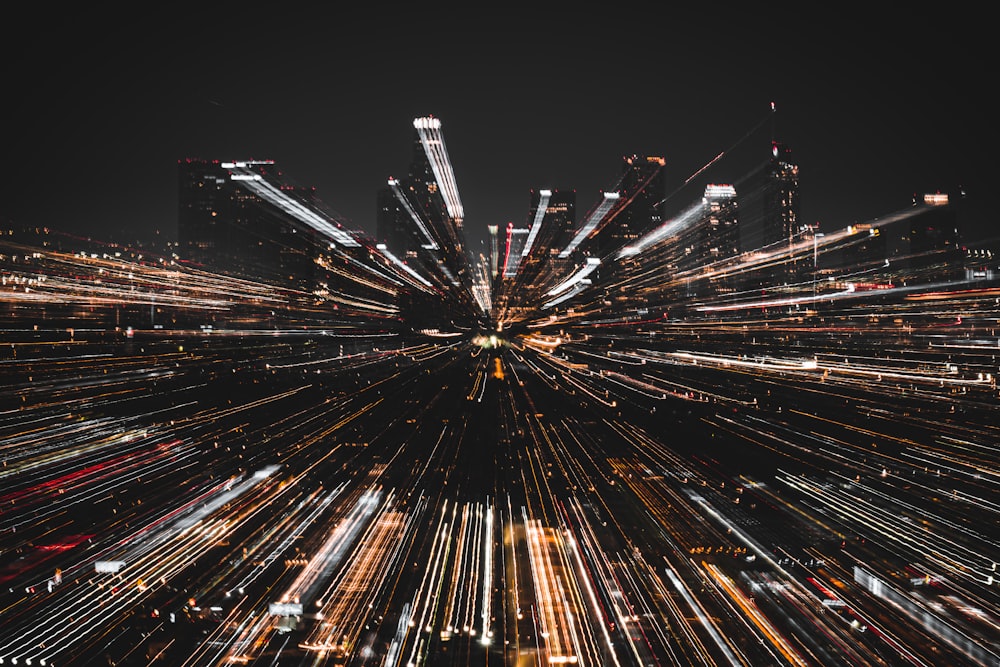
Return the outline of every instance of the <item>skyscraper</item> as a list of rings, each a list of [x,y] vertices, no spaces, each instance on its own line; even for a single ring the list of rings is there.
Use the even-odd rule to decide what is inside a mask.
[[[772,140],[770,157],[757,168],[735,183],[739,213],[739,226],[740,248],[743,253],[766,249],[772,251],[780,249],[779,243],[790,249],[802,231],[799,221],[799,167],[791,161],[791,151],[787,146]],[[750,288],[762,284],[776,285],[795,280],[802,268],[793,261],[783,264],[776,264],[751,279]]]
[[[387,188],[379,195],[378,234],[387,248],[432,282],[437,290],[448,295],[454,307],[448,313],[449,319],[479,319],[482,309],[473,297],[473,262],[465,247],[463,238],[464,210],[445,144],[440,119],[429,116],[413,119],[413,156],[405,179],[389,178]],[[426,318],[427,313],[414,312],[422,307],[418,300],[401,306],[408,316]]]
[[[526,245],[529,232],[529,228],[515,228],[512,222],[507,224],[506,235],[506,240],[503,264],[503,277],[507,279],[516,277],[522,258],[522,253]]]
[[[541,189],[530,191],[529,208],[529,219],[531,223],[532,238],[528,254],[546,253],[554,254],[567,244],[570,239],[576,220],[576,190]]]
[[[469,260],[465,255],[463,236],[464,211],[442,133],[440,120],[432,116],[414,119],[414,153],[409,172],[409,185],[420,214],[427,223],[431,235],[437,243],[439,252],[448,268],[456,275],[467,273]]]
[[[471,258],[467,256],[463,238],[464,210],[444,141],[440,121],[433,117],[424,117],[413,120],[413,154],[406,179],[389,179],[387,188],[379,197],[379,237],[394,254],[423,265],[434,275],[443,274],[445,284],[455,287],[464,287],[467,294],[471,285]]]
[[[705,189],[703,200],[704,216],[697,228],[698,248],[698,260],[702,266],[708,268],[722,261],[736,257],[739,253],[739,214],[735,188],[728,184],[708,184]],[[705,292],[715,294],[732,291],[735,287],[730,276],[712,269],[710,278],[705,286]]]
[[[314,285],[316,250],[329,243],[338,243],[346,247],[359,245],[317,198],[315,188],[297,186],[281,172],[271,160],[230,161],[186,159],[178,161],[178,243],[182,255],[211,269],[270,280],[291,287],[311,289]]]
[[[757,168],[735,183],[740,215],[740,247],[743,252],[756,250],[782,242],[787,242],[798,233],[799,198],[798,194],[799,178],[799,167],[791,162],[791,152],[788,147],[777,142],[772,142],[770,157]]]
[[[567,244],[572,236],[576,213],[576,192],[572,190],[534,189],[529,192],[528,235],[521,253],[521,271],[525,287],[555,258],[559,250]]]
[[[495,279],[498,273],[499,252],[498,225],[488,225],[488,230],[490,247],[489,250],[490,254],[489,259],[489,273],[491,278]]]
[[[737,204],[735,187],[727,184],[708,184],[705,189],[703,200],[705,211],[704,224],[699,228],[703,262],[710,263],[717,260],[731,258],[739,253],[739,211]]]
[[[388,184],[376,192],[376,238],[379,243],[383,243],[394,255],[402,259],[411,259],[417,256],[421,242],[427,242],[418,237],[417,230],[404,207],[397,198],[392,185],[393,181],[391,178]]]
[[[558,257],[563,259],[572,258],[575,253],[590,256],[594,254],[599,254],[603,251],[608,251],[600,241],[594,240],[613,218],[620,209],[622,200],[620,193],[616,191],[604,191],[601,200],[588,211],[581,226],[573,232],[570,242],[559,252]]]
[[[618,192],[620,199],[614,216],[599,236],[600,254],[603,256],[635,241],[644,233],[654,228],[662,222],[660,205],[666,195],[663,168],[665,164],[664,158],[657,156],[628,155],[623,158],[620,177],[615,187],[610,189]]]

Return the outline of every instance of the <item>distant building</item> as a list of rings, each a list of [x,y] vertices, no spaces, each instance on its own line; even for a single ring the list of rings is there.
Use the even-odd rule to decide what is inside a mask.
[[[706,273],[706,279],[699,290],[700,294],[717,294],[733,291],[736,287],[733,277],[720,268],[720,262],[736,257],[740,250],[739,227],[739,212],[735,187],[729,184],[708,184],[705,189],[702,202],[703,208],[703,217],[694,229],[695,247],[695,261]]]
[[[527,287],[557,256],[559,251],[571,238],[575,224],[576,208],[576,194],[574,190],[534,189],[529,192],[528,236],[521,251],[520,272]]]
[[[913,199],[913,213],[903,221],[880,231],[887,235],[887,257],[889,268],[905,282],[924,282],[956,278],[963,272],[964,252],[961,247],[957,210],[947,194],[931,193]]]
[[[529,232],[529,228],[515,228],[512,222],[508,224],[506,231],[506,240],[503,264],[503,277],[509,279],[516,276],[522,259],[522,253],[526,245]]]
[[[836,279],[843,276],[863,276],[869,274],[885,274],[886,263],[890,253],[888,246],[889,239],[899,235],[890,227],[880,227],[872,223],[856,223],[847,227],[848,236],[839,246],[824,251],[817,260],[818,278]]]
[[[499,254],[498,225],[488,225],[489,243],[489,274],[492,279],[495,279],[499,271]]]
[[[601,256],[633,243],[642,235],[656,227],[662,222],[661,205],[666,195],[665,179],[663,169],[665,162],[664,158],[657,156],[628,155],[623,158],[621,166],[621,175],[615,187],[609,189],[618,192],[620,199],[614,215],[600,234],[599,243]]]
[[[621,208],[622,197],[618,191],[604,191],[600,201],[591,208],[585,215],[581,226],[573,231],[572,237],[568,244],[557,254],[560,259],[572,259],[574,255],[591,256],[595,253],[599,253],[609,245],[594,240]]]
[[[961,246],[956,208],[945,194],[936,193],[914,198],[913,206],[863,223],[855,223],[845,228],[846,233],[836,245],[825,249],[819,254],[815,277],[835,289],[842,289],[849,284],[852,289],[882,289],[892,286],[914,285],[983,276],[982,265],[975,267],[974,256]]]
[[[320,249],[332,243],[355,248],[359,244],[317,197],[315,189],[294,184],[269,160],[230,161],[185,159],[178,162],[178,254],[183,260],[198,263],[209,269],[262,280],[296,288],[311,289],[316,284],[315,261]]]
[[[440,119],[429,116],[413,119],[413,154],[406,178],[401,179],[389,178],[387,189],[380,193],[378,201],[377,232],[379,239],[392,253],[434,284],[435,288],[448,295],[452,302],[448,319],[466,319],[480,317],[481,307],[472,296],[474,279],[473,262],[464,245],[464,210],[444,141]],[[411,312],[404,308],[404,318],[428,317],[426,313]],[[414,302],[416,310],[422,307],[418,302]]]
[[[706,186],[703,199],[705,210],[704,224],[699,228],[700,244],[702,258],[705,263],[711,263],[721,259],[727,259],[738,255],[740,250],[739,227],[739,212],[735,187],[728,184],[711,184]]]
[[[483,315],[487,315],[492,309],[492,281],[493,277],[490,273],[490,261],[481,253],[474,265],[473,281],[472,285],[473,295],[480,308]]]
[[[799,167],[791,161],[791,150],[782,143],[772,141],[770,158],[735,184],[739,214],[739,227],[740,249],[742,253],[771,252],[788,249],[789,261],[784,263],[777,261],[771,263],[767,269],[756,272],[752,278],[750,287],[779,285],[797,280],[803,269],[792,257],[791,250],[798,241],[798,236],[805,231],[799,221]]]
[[[377,204],[376,231],[379,242],[384,243],[391,252],[401,258],[414,259],[422,254],[421,249],[431,251],[439,256],[448,241],[456,243],[451,213],[444,195],[445,190],[439,185],[436,170],[450,174],[450,163],[436,167],[431,157],[439,157],[439,153],[427,150],[428,145],[443,145],[440,135],[440,122],[431,125],[430,119],[417,118],[414,122],[411,161],[405,178],[389,178],[387,186],[379,191]],[[436,132],[437,140],[427,136],[430,131]],[[464,215],[459,203],[455,214]]]
[[[379,243],[383,243],[393,254],[403,260],[411,259],[417,255],[422,241],[417,235],[413,222],[407,212],[398,200],[391,185],[387,185],[376,192],[376,238]]]

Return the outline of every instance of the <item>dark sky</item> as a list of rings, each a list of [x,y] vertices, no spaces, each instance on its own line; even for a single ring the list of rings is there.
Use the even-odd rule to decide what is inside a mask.
[[[350,227],[374,233],[376,191],[392,176],[405,176],[411,158],[412,118],[432,114],[440,119],[465,210],[470,247],[480,243],[488,224],[525,223],[531,188],[576,189],[578,220],[615,181],[622,155],[658,154],[667,160],[668,215],[701,197],[682,182],[722,151],[730,151],[704,176],[714,182],[731,182],[767,157],[771,135],[787,144],[800,168],[801,218],[830,230],[906,208],[915,193],[964,190],[961,233],[967,242],[998,238],[991,203],[998,182],[996,112],[989,99],[996,63],[981,18],[946,14],[874,16],[855,8],[814,16],[799,4],[757,3],[739,13],[718,4],[702,12],[678,10],[664,3],[628,3],[592,10],[585,4],[507,9],[503,3],[452,5],[416,3],[404,11],[385,3],[369,3],[370,10],[317,10],[275,3],[267,13],[241,5],[180,3],[125,16],[93,8],[41,12],[36,8],[0,28],[4,96],[0,219],[120,240],[158,230],[172,238],[176,232],[177,159],[271,159],[300,185],[311,185]]]

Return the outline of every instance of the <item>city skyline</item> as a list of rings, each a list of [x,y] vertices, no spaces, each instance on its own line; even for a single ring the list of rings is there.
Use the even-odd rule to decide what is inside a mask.
[[[457,667],[843,666],[994,667],[1000,663],[1000,364],[1000,280],[991,215],[996,130],[977,85],[984,21],[874,11],[795,19],[802,8],[704,9],[635,5],[605,11],[411,6],[340,8],[333,18],[239,7],[162,7],[122,29],[120,12],[72,9],[49,19],[33,40],[6,40],[2,53],[12,97],[0,199],[0,666],[63,667]]]
[[[737,190],[715,187],[678,219],[658,222],[654,199],[642,196],[658,174],[659,161],[631,161],[623,189],[577,231],[565,227],[566,203],[539,192],[539,232],[515,270],[494,282],[496,303],[487,313],[473,309],[475,282],[458,256],[440,244],[457,222],[438,134],[414,143],[416,169],[397,195],[421,244],[407,269],[383,248],[330,226],[305,191],[284,186],[269,163],[187,164],[184,241],[170,257],[41,230],[9,230],[0,240],[0,453],[0,603],[0,659],[4,664],[87,667],[103,664],[366,666],[693,665],[992,664],[1000,657],[997,530],[997,285],[995,271],[966,257],[951,232],[952,204],[935,196],[878,221],[824,234],[808,227],[785,239],[796,208],[796,169],[781,152],[749,181],[750,220],[736,217]],[[732,223],[754,222],[768,245],[737,253]],[[420,118],[415,130],[435,129],[432,119]]]
[[[269,30],[247,18],[223,20],[211,14],[178,30],[178,42],[145,34],[140,42],[126,34],[102,41],[98,32],[54,27],[46,47],[61,66],[6,54],[13,96],[0,196],[0,215],[14,224],[43,225],[97,237],[174,233],[176,225],[176,162],[185,159],[273,159],[360,231],[374,232],[377,190],[407,170],[408,120],[429,114],[442,119],[467,214],[467,230],[472,246],[485,238],[487,226],[525,223],[531,189],[575,189],[581,211],[596,203],[615,176],[618,161],[626,154],[662,155],[675,211],[689,204],[682,183],[725,151],[732,153],[712,165],[719,182],[726,182],[766,157],[772,135],[789,146],[802,170],[802,220],[832,230],[897,210],[925,192],[967,193],[962,234],[973,243],[995,238],[989,195],[999,173],[991,157],[997,132],[975,95],[976,41],[944,17],[930,33],[901,33],[890,18],[870,17],[864,26],[832,18],[829,38],[812,34],[785,17],[733,10],[727,22],[681,13],[676,24],[661,29],[612,16],[604,17],[601,49],[588,49],[576,30],[560,29],[559,12],[536,14],[545,38],[506,46],[485,35],[472,39],[439,23],[434,14],[415,11],[384,22],[378,40],[359,28],[352,37],[321,41],[312,28],[277,16]],[[424,48],[427,76],[395,74],[413,48]],[[513,16],[497,16],[497,27],[517,23]],[[449,49],[433,37],[447,34],[454,41]]]

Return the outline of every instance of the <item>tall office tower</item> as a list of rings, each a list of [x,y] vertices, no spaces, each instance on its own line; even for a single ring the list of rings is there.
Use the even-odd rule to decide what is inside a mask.
[[[179,178],[178,249],[183,258],[197,262],[210,269],[271,281],[296,288],[311,288],[314,280],[314,249],[320,243],[318,230],[298,219],[297,210],[307,211],[331,226],[338,224],[321,212],[313,189],[299,187],[289,182],[271,161],[224,162],[187,159],[178,161]]]
[[[413,148],[411,161],[406,179],[402,184],[417,212],[429,226],[428,235],[440,245],[449,234],[445,222],[450,217],[442,191],[439,186],[429,154],[425,149],[423,137],[415,121],[413,136]]]
[[[301,295],[308,306],[346,289],[357,295],[356,281],[346,275],[342,267],[353,262],[364,249],[357,233],[346,230],[336,216],[318,197],[314,188],[298,186],[276,168],[273,161],[210,161],[179,160],[178,253],[183,261],[193,261],[207,270],[293,290]],[[347,318],[366,309],[346,304],[343,308],[333,302],[331,309],[339,308],[338,317]],[[374,303],[386,298],[373,280],[366,295]],[[316,316],[325,317],[321,308]]]
[[[779,243],[787,243],[798,231],[799,199],[798,195],[799,175],[798,166],[790,161],[790,149],[777,142],[772,142],[770,158],[735,183],[740,213],[740,249],[744,252],[753,251]]]
[[[492,309],[492,277],[490,274],[489,260],[480,252],[477,260],[474,265],[473,292],[476,301],[484,315],[488,314]]]
[[[397,198],[392,185],[387,185],[376,192],[376,237],[378,242],[385,244],[389,251],[399,258],[405,260],[414,258],[418,252],[421,242],[427,242],[419,237],[418,231],[408,213]]]
[[[473,257],[466,251],[464,236],[464,210],[444,141],[440,121],[433,117],[421,117],[413,120],[413,156],[406,179],[389,179],[389,187],[396,200],[395,204],[386,203],[383,224],[386,241],[390,241],[389,228],[395,225],[399,231],[406,227],[414,241],[412,245],[400,249],[406,261],[434,284],[435,288],[448,297],[449,303],[439,314],[443,325],[450,321],[478,321],[483,313],[473,294]],[[416,312],[424,306],[414,302],[413,312],[405,311],[404,316],[427,318],[428,313]]]
[[[666,195],[664,169],[665,159],[658,156],[648,156],[630,155],[623,158],[620,177],[613,190],[618,192],[619,200],[614,217],[599,234],[599,251],[602,256],[633,243],[643,234],[658,226],[662,221],[660,206]]]
[[[465,255],[463,227],[464,221],[464,208],[459,195],[455,178],[445,145],[440,120],[433,117],[415,118],[414,156],[409,175],[413,191],[444,255],[455,260],[458,265],[450,267],[456,272],[466,271],[468,259]]]
[[[710,264],[718,260],[731,258],[739,254],[739,213],[735,188],[728,184],[708,184],[705,189],[703,198],[704,218],[698,229],[700,252],[700,261],[704,264]]]
[[[703,200],[704,216],[697,229],[700,264],[706,269],[711,268],[710,277],[706,285],[708,293],[715,294],[733,291],[736,287],[730,276],[717,269],[720,262],[736,257],[739,253],[739,213],[735,188],[728,184],[708,184],[705,189]]]
[[[523,289],[530,289],[558,257],[558,253],[571,239],[575,222],[576,193],[572,190],[564,190],[541,189],[529,191],[528,234],[521,252],[520,266],[518,270],[519,280]]]
[[[804,230],[799,227],[799,167],[791,162],[790,148],[772,140],[770,157],[758,167],[735,183],[739,212],[740,250],[745,253],[764,252],[787,250],[789,255],[799,236]],[[754,277],[752,287],[779,284],[794,281],[803,268],[800,262],[791,259],[787,262],[774,264],[774,268],[763,271]]]
[[[522,254],[526,257],[539,257],[543,255],[554,255],[570,241],[576,221],[576,190],[540,189],[529,192],[529,236]]]
[[[498,230],[498,225],[488,225],[489,242],[490,246],[489,267],[489,274],[494,280],[498,274],[499,249]]]
[[[516,277],[521,261],[523,251],[526,245],[529,232],[529,228],[515,228],[512,222],[509,222],[506,231],[506,243],[503,264],[503,277],[508,279]]]
[[[468,306],[477,308],[471,296],[472,260],[465,249],[463,228],[464,211],[442,134],[440,121],[432,116],[414,119],[413,156],[407,177],[401,180],[390,179],[389,186],[396,198],[398,208],[391,214],[401,226],[408,226],[417,245],[412,246],[419,262],[429,272],[440,279],[438,284]]]

